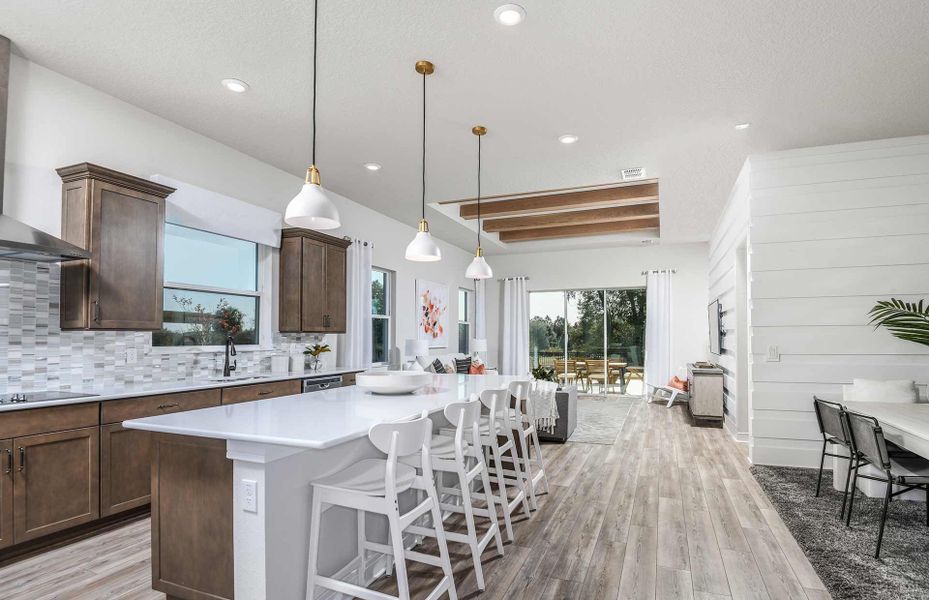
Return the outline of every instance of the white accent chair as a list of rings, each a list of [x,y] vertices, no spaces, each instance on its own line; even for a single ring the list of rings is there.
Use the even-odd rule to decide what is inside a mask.
[[[437,494],[434,485],[431,454],[432,422],[425,411],[421,418],[406,422],[378,424],[371,427],[368,436],[374,446],[387,455],[386,459],[365,459],[334,474],[314,481],[311,511],[311,534],[309,551],[306,600],[314,600],[316,587],[367,600],[410,599],[409,583],[405,563],[407,559],[441,568],[444,575],[428,597],[434,600],[447,592],[450,600],[458,600]],[[358,549],[360,557],[359,582],[355,584],[319,575],[317,569],[322,509],[324,503],[358,510]],[[364,587],[363,575],[366,570],[366,553],[369,549],[393,557],[399,594],[396,598]],[[417,519],[431,513],[433,527],[429,534],[437,539],[439,557],[404,548],[403,535]],[[367,541],[364,524],[366,512],[386,515],[391,536],[388,545]],[[422,492],[413,509],[400,513],[398,496],[410,489]],[[419,475],[415,467],[399,460],[419,455]]]

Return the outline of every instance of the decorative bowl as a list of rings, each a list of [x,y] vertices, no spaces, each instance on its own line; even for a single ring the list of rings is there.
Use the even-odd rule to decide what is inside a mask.
[[[356,385],[362,389],[375,394],[409,394],[426,385],[432,381],[432,373],[417,371],[373,371],[371,372],[359,373],[356,377]]]

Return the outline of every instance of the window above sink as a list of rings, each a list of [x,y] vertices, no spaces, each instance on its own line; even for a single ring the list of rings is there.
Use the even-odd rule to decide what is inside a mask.
[[[262,299],[260,270],[262,249],[269,250],[256,243],[169,223],[165,227],[164,284],[164,313],[162,329],[153,333],[152,345],[156,347],[221,347],[230,334],[238,346],[258,345],[260,340]]]

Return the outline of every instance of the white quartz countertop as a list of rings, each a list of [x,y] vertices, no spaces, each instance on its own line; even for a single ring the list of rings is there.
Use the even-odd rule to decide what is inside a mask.
[[[339,375],[347,373],[360,372],[362,369],[335,367],[317,371],[292,372],[284,374],[256,373],[252,375],[243,374],[226,379],[202,377],[166,382],[120,383],[111,383],[99,385],[90,384],[78,388],[58,391],[77,394],[75,398],[0,404],[0,412],[16,410],[24,410],[51,406],[55,406],[175,393],[281,381]],[[26,391],[27,396],[31,393]]]
[[[449,375],[434,375],[431,384],[412,394],[400,395],[374,395],[356,386],[196,410],[126,421],[122,424],[128,428],[164,433],[317,449],[323,449],[365,436],[372,425],[417,417],[424,410],[434,414],[450,403],[467,400],[471,394],[504,387],[517,377],[494,375]]]

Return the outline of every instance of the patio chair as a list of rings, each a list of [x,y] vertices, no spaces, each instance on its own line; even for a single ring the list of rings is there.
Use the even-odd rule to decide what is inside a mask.
[[[577,362],[573,360],[555,359],[555,372],[557,381],[566,385],[577,382]]]

